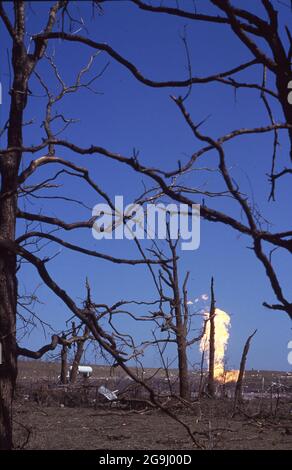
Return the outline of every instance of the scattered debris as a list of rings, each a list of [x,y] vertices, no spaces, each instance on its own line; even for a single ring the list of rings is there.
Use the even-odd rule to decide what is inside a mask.
[[[98,388],[98,392],[104,396],[110,401],[116,400],[118,399],[117,394],[117,392],[120,390],[111,391],[104,386],[103,385]]]

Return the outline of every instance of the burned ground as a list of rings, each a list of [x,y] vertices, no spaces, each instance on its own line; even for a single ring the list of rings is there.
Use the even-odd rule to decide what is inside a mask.
[[[116,370],[112,376],[108,367],[94,367],[93,377],[88,381],[80,381],[73,387],[61,386],[57,385],[58,365],[39,362],[25,362],[20,364],[20,368],[17,397],[14,410],[15,430],[15,446],[27,449],[140,449],[175,450],[193,449],[194,445],[184,428],[164,413],[150,407],[146,401],[147,397]],[[286,373],[251,371],[246,374],[245,387],[246,400],[241,412],[232,417],[233,407],[233,400],[222,396],[216,399],[202,398],[199,402],[195,397],[193,403],[187,407],[177,400],[166,398],[164,376],[155,377],[155,384],[159,386],[169,409],[190,426],[196,438],[204,448],[211,449],[292,449],[292,414],[291,395],[292,376]],[[122,401],[111,404],[97,393],[98,386],[103,383],[111,389],[118,388],[125,391]],[[230,394],[232,385],[227,384],[224,395]],[[271,388],[272,383],[277,384],[275,389]],[[148,370],[149,378],[153,371]],[[175,383],[175,370],[172,374]],[[279,384],[283,386],[278,393]]]

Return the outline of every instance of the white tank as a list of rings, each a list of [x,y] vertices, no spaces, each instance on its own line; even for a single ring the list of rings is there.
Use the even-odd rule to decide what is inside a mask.
[[[92,374],[93,372],[93,370],[91,366],[87,366],[79,365],[78,368],[78,372],[79,374],[83,374],[88,376]],[[70,370],[72,370],[72,366],[70,366]]]

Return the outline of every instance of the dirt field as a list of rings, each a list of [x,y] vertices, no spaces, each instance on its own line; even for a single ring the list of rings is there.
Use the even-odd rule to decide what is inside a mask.
[[[79,384],[75,391],[68,389],[49,388],[44,380],[44,375],[52,380],[56,373],[56,365],[23,363],[20,374],[18,396],[15,406],[15,446],[27,449],[95,449],[118,450],[122,449],[159,450],[187,450],[195,448],[186,430],[178,423],[160,411],[148,409],[143,401],[134,402],[135,406],[117,404],[113,405],[95,398],[94,386],[84,388],[84,384]],[[186,408],[177,402],[169,402],[169,409],[190,426],[196,439],[203,448],[211,449],[292,449],[292,411],[291,396],[265,396],[249,399],[244,406],[244,413],[238,414],[232,418],[232,399],[220,398],[213,400],[205,398],[199,402],[194,402],[191,407]],[[104,381],[108,374],[108,368],[98,368],[98,374]]]

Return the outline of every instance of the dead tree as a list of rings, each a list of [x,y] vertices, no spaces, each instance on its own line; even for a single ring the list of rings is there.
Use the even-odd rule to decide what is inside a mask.
[[[200,400],[204,390],[204,369],[205,355],[205,351],[203,348],[201,352],[200,369],[200,378],[198,390],[198,396]]]
[[[62,174],[81,180],[94,192],[112,206],[110,199],[92,178],[88,170],[64,158],[56,156],[52,140],[75,121],[61,114],[54,113],[53,108],[64,96],[78,91],[83,88],[90,91],[92,82],[102,74],[102,70],[87,82],[84,78],[94,62],[95,54],[90,58],[88,63],[79,72],[73,86],[66,86],[51,56],[47,55],[48,38],[36,39],[31,47],[27,46],[26,2],[22,0],[14,0],[11,11],[7,13],[4,2],[0,2],[0,18],[8,40],[11,60],[11,88],[6,95],[11,100],[6,123],[0,132],[1,136],[7,136],[7,144],[0,151],[1,188],[0,193],[0,339],[2,348],[3,362],[0,366],[0,449],[12,449],[12,406],[17,374],[17,357],[16,324],[18,291],[17,274],[17,259],[25,260],[22,254],[26,253],[26,260],[45,274],[45,265],[51,257],[35,257],[29,250],[33,240],[34,248],[40,242],[50,241],[67,249],[100,259],[108,260],[114,263],[144,264],[145,260],[130,260],[114,257],[67,241],[65,237],[53,235],[51,230],[53,226],[68,232],[75,229],[85,228],[92,229],[94,222],[94,218],[70,223],[60,218],[38,212],[34,214],[21,210],[20,196],[42,199],[38,192],[45,188],[56,188],[49,183],[55,180]],[[44,135],[27,153],[33,155],[39,153],[39,156],[26,165],[22,159],[26,146],[23,140],[24,113],[32,95],[28,83],[34,76],[47,97],[47,102],[44,108],[44,119],[41,127],[44,131]],[[40,27],[44,34],[52,32],[58,21],[65,17],[71,22],[70,15],[67,9],[70,2],[66,0],[59,0],[52,5],[44,17],[40,18]],[[51,91],[45,81],[36,69],[39,63],[47,60],[61,90],[56,95]],[[49,180],[40,178],[36,185],[28,185],[27,180],[43,165],[61,166],[63,170],[56,172]],[[45,224],[47,228],[43,230],[25,229],[22,235],[16,240],[16,229],[18,220],[25,220],[37,224]],[[46,286],[61,294],[61,290],[44,275],[43,280]],[[56,131],[51,130],[56,123],[62,123]],[[66,196],[61,198],[64,201],[75,200]],[[72,302],[65,302],[69,309]],[[81,204],[76,199],[74,203]]]
[[[1,160],[0,167],[1,171],[0,212],[0,241],[14,243],[15,235],[17,212],[17,199],[18,177],[22,153],[21,149],[23,144],[23,115],[27,102],[28,92],[28,81],[37,63],[43,56],[46,49],[47,40],[42,41],[32,54],[28,54],[24,43],[26,30],[25,23],[25,6],[24,1],[14,2],[14,20],[12,24],[4,9],[2,1],[0,5],[0,15],[12,42],[12,60],[13,82],[11,90],[11,102],[7,128],[8,132],[7,139],[7,152],[5,156],[1,153]],[[3,363],[0,367],[0,449],[12,448],[12,403],[17,373],[16,346],[16,307],[17,303],[16,254],[1,245],[0,254],[0,338],[2,343],[3,357]],[[58,2],[51,8],[49,20],[45,28],[45,32],[51,32],[58,12],[63,5],[63,2]]]
[[[88,339],[90,339],[90,333],[89,329],[87,325],[85,325],[84,328],[82,337],[81,337],[75,342],[76,346],[76,352],[75,352],[70,373],[70,383],[75,383],[77,378],[78,370],[84,351],[85,344]],[[86,279],[86,287],[87,295],[86,299],[84,303],[84,308],[89,312],[92,304],[90,287],[88,279]],[[78,337],[78,335],[76,327],[75,322],[72,322],[72,331],[73,337]]]
[[[243,351],[241,359],[239,373],[235,389],[234,404],[233,411],[234,413],[237,407],[242,401],[242,393],[243,381],[245,370],[246,361],[250,346],[251,341],[255,334],[256,334],[257,330],[255,330],[248,338],[246,341]]]
[[[215,397],[216,392],[215,379],[215,334],[216,336],[215,327],[215,317],[216,313],[215,308],[214,283],[213,277],[211,283],[211,303],[209,317],[209,325],[210,330],[209,339],[209,355],[208,360],[209,358],[208,377],[207,390],[210,397]]]
[[[154,311],[150,311],[153,320],[161,332],[165,332],[168,337],[159,339],[156,336],[154,341],[146,341],[142,342],[143,347],[159,343],[166,344],[174,343],[176,346],[178,367],[179,389],[179,396],[183,399],[188,400],[191,396],[188,361],[188,350],[190,346],[200,341],[204,334],[206,329],[207,320],[204,321],[204,326],[197,336],[193,334],[195,318],[199,316],[199,312],[191,312],[190,310],[187,286],[189,278],[189,271],[182,279],[179,270],[178,244],[180,241],[180,237],[173,241],[169,235],[169,225],[167,225],[167,236],[166,245],[168,249],[166,254],[157,245],[150,250],[156,258],[160,261],[161,266],[157,275],[150,266],[151,274],[153,278],[156,289],[159,295],[159,309]]]
[[[68,382],[68,345],[64,342],[62,346],[61,353],[61,369],[60,380],[61,384],[67,384]],[[64,335],[61,339],[65,339]]]
[[[82,338],[77,341],[76,342],[76,351],[73,359],[72,366],[70,370],[70,382],[71,384],[76,382],[78,372],[78,368],[84,352],[84,347],[89,335],[89,331],[87,326],[85,326],[84,329],[83,333]],[[74,337],[78,335],[77,334],[75,324],[73,324],[72,328]]]
[[[162,328],[171,329],[174,333],[177,347],[178,361],[179,387],[179,393],[181,398],[186,399],[190,399],[190,389],[188,369],[188,360],[187,353],[188,341],[187,337],[188,333],[189,312],[189,308],[187,304],[187,284],[189,273],[186,276],[183,285],[183,298],[181,297],[179,281],[179,275],[177,259],[176,242],[174,245],[169,238],[169,244],[172,256],[171,266],[171,270],[165,269],[168,275],[168,282],[170,283],[172,292],[172,298],[170,314],[170,318],[164,315],[165,322]]]

